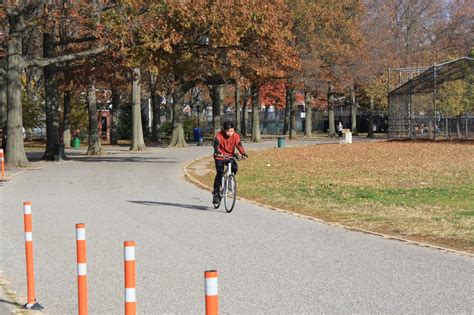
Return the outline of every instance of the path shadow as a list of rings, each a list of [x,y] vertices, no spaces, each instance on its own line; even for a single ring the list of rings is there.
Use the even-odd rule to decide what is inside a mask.
[[[128,163],[132,162],[141,163],[158,163],[175,164],[180,161],[172,160],[163,157],[143,156],[125,156],[114,153],[104,155],[100,156],[89,156],[82,152],[67,152],[66,158],[61,161],[95,162],[109,162]],[[38,162],[42,161],[43,152],[28,152],[27,155],[29,162]],[[54,163],[54,161],[50,161],[48,162]]]
[[[106,155],[102,156],[89,156],[84,155],[80,156],[70,156],[69,159],[70,160],[81,162],[110,162],[127,163],[131,162],[144,163],[158,163],[175,164],[180,162],[175,160],[171,160],[164,158],[160,157],[140,156],[134,157],[136,156],[126,156],[128,157],[120,156],[110,156]]]
[[[22,308],[23,306],[23,305],[19,303],[6,300],[2,299],[0,299],[0,303],[9,304],[13,305],[17,307]]]
[[[139,201],[127,200],[127,202],[135,203],[143,205],[152,206],[168,206],[182,208],[194,210],[206,211],[210,211],[224,213],[226,212],[221,211],[209,206],[204,206],[188,204],[176,203],[165,202],[147,201]]]

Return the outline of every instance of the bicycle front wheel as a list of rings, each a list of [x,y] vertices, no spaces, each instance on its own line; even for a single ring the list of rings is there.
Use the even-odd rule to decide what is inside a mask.
[[[224,203],[226,211],[229,213],[233,210],[235,204],[237,193],[237,188],[236,179],[235,177],[232,173],[227,179],[227,180],[225,184],[226,186],[224,192]]]

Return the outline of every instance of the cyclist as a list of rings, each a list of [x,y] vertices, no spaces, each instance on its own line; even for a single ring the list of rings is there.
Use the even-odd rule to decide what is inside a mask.
[[[213,202],[217,204],[220,200],[219,190],[222,179],[224,172],[224,165],[226,161],[230,157],[234,156],[235,149],[237,149],[244,158],[248,157],[243,146],[241,142],[240,135],[235,132],[234,126],[231,121],[226,121],[223,125],[223,130],[216,134],[214,141],[214,157],[216,170],[216,174],[214,182],[213,195]],[[238,169],[237,163],[232,163],[232,171],[235,175],[237,173]]]

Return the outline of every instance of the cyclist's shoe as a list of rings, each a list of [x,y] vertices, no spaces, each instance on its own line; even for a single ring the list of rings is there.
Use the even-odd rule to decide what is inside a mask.
[[[220,202],[220,197],[219,193],[214,193],[213,196],[213,203],[216,204]]]

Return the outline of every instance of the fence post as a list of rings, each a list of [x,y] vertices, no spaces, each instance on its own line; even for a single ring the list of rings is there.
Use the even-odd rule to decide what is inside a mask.
[[[31,209],[32,207],[31,202],[23,202],[24,210],[24,222],[25,244],[26,263],[27,283],[27,303],[23,306],[25,309],[38,310],[44,309],[40,304],[36,302],[35,292],[34,277],[33,249],[32,234],[32,214]]]
[[[124,241],[124,257],[125,279],[125,315],[136,315],[136,274],[135,253],[135,241]]]
[[[216,270],[205,271],[205,301],[206,315],[218,315],[218,274]]]
[[[87,264],[86,249],[86,245],[85,224],[80,223],[76,225],[76,238],[77,260],[77,266],[78,288],[78,315],[88,315],[87,286]]]

